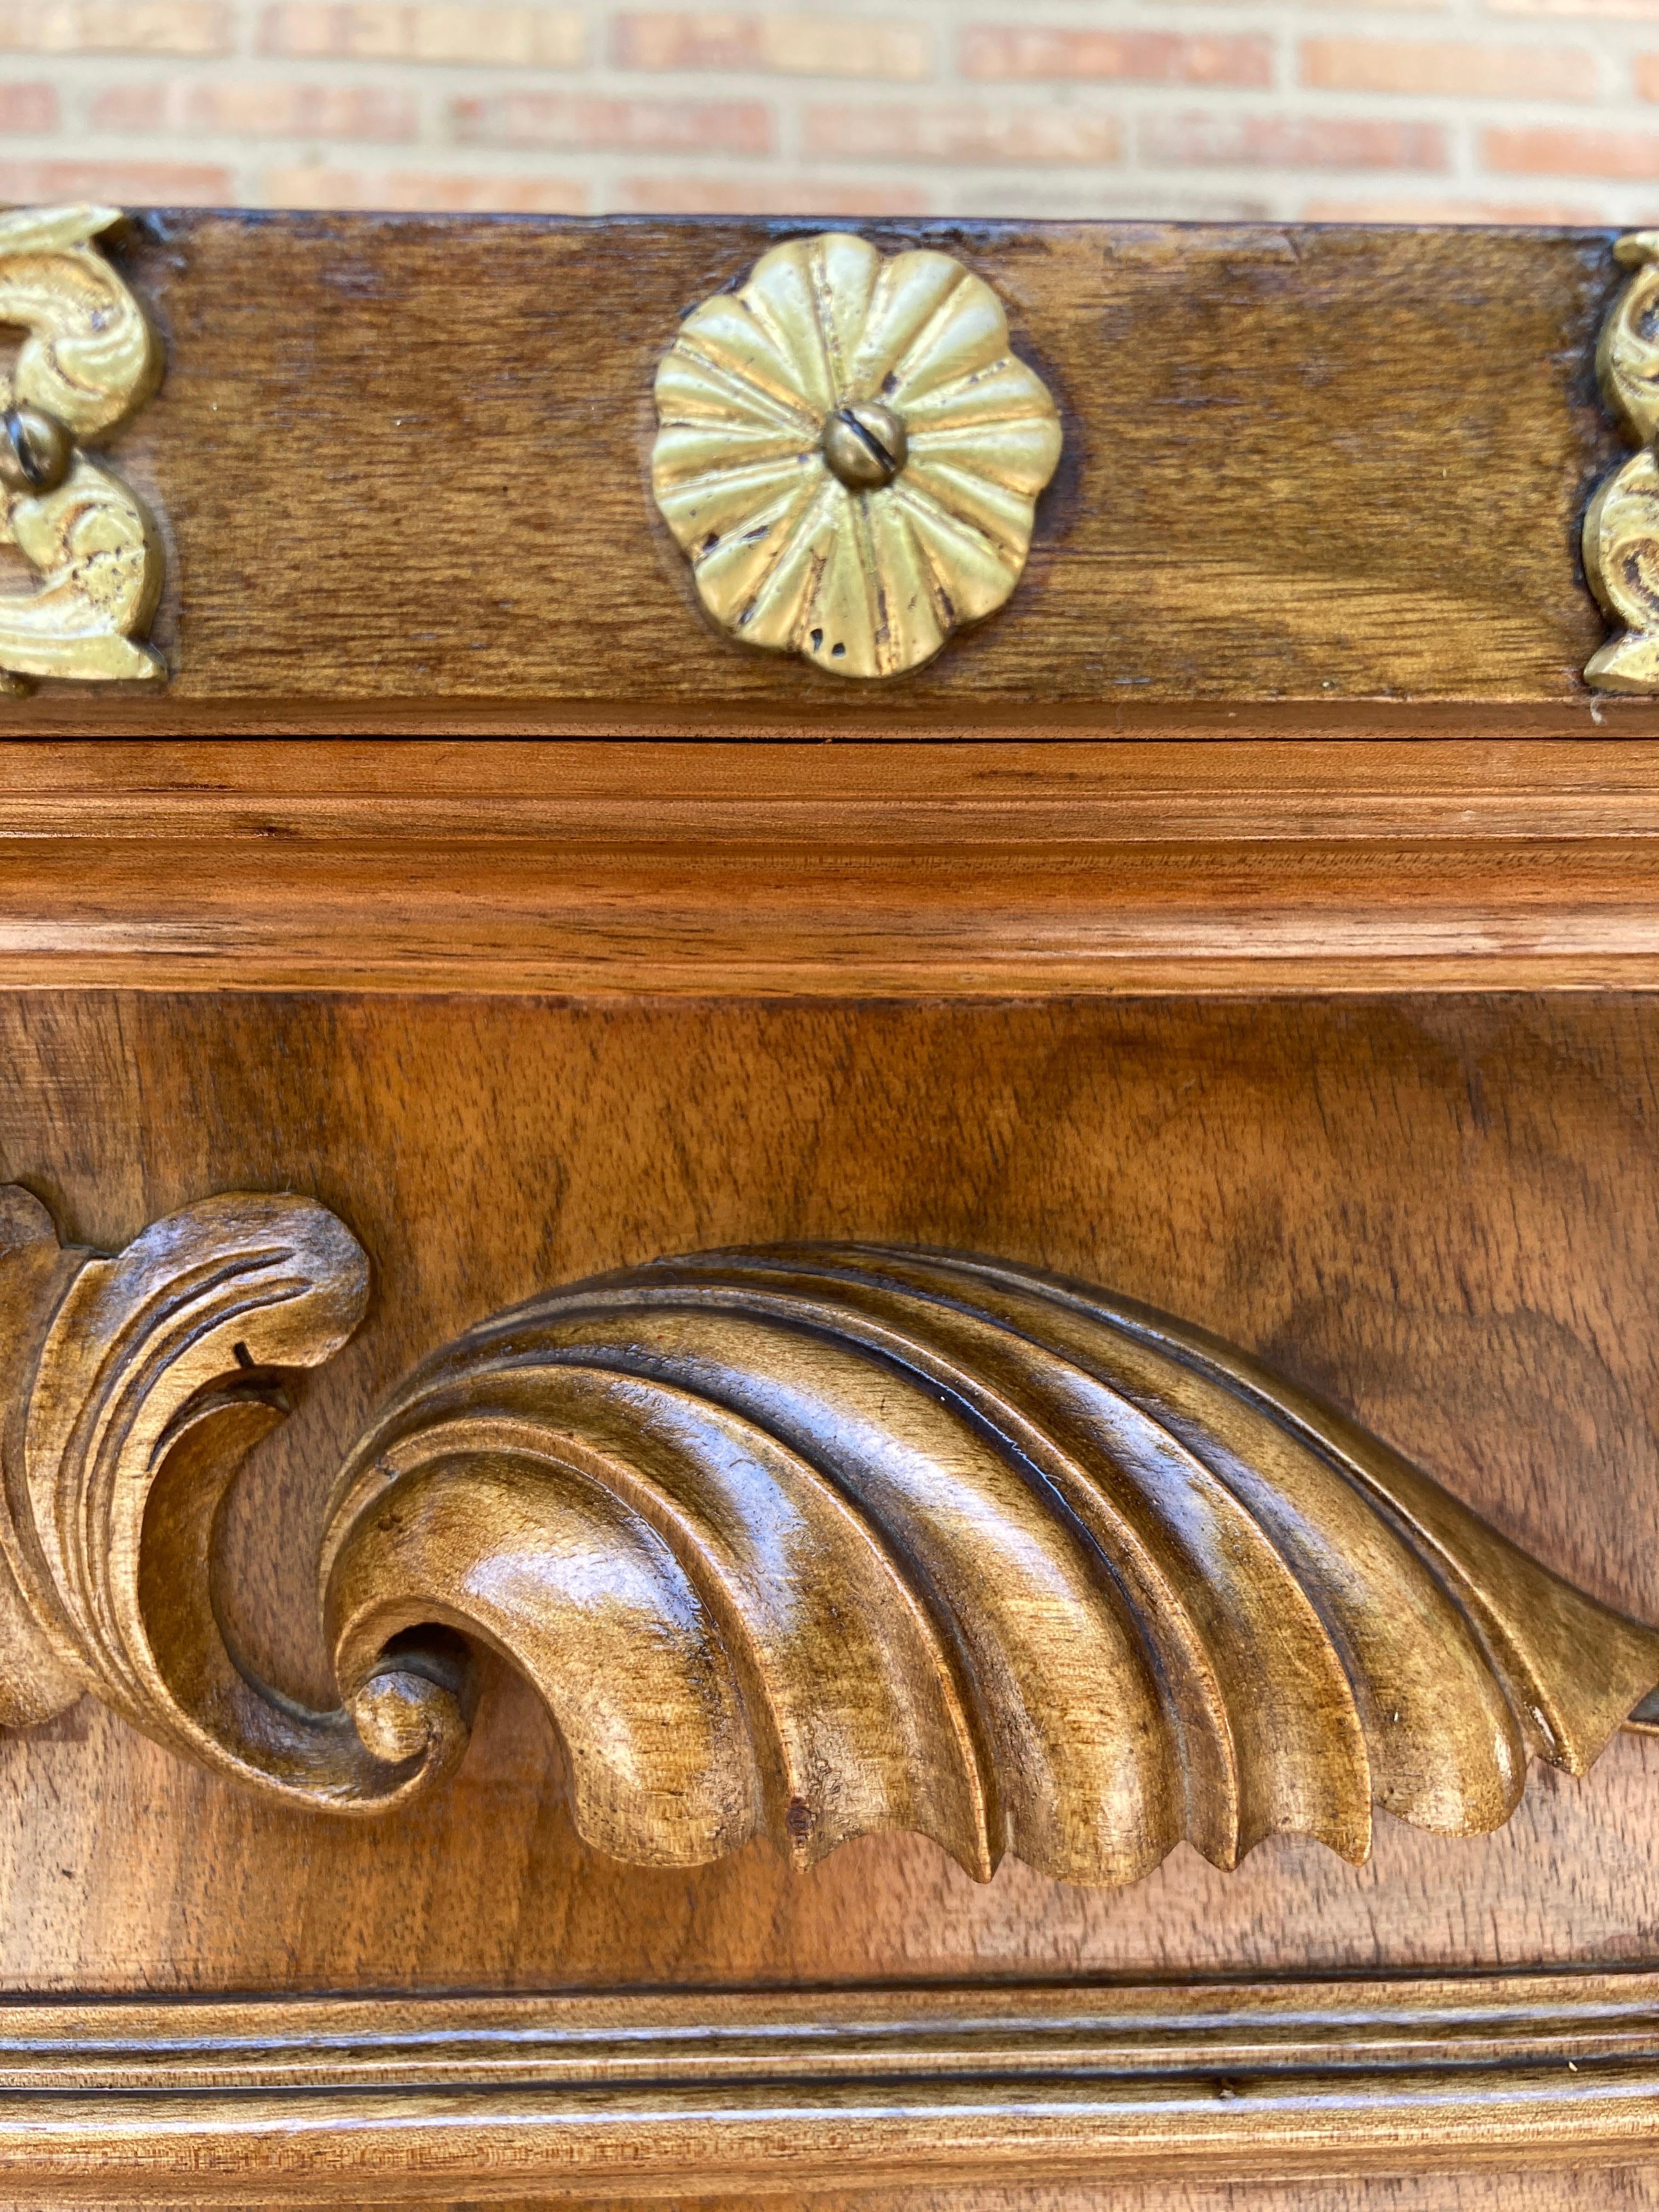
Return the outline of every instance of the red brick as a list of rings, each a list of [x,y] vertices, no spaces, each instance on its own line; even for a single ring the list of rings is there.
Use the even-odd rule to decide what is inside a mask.
[[[1214,84],[1262,88],[1273,82],[1273,43],[1267,36],[1189,36],[1148,31],[1117,32],[987,25],[963,29],[957,46],[962,75],[979,81],[1052,80],[1104,80],[1172,84]]]
[[[322,87],[267,81],[223,83],[181,82],[112,87],[95,97],[91,112],[94,128],[138,132],[151,130],[237,137],[295,137],[330,139],[404,140],[418,135],[419,112],[413,97],[372,84]]]
[[[921,26],[830,14],[759,15],[681,11],[623,13],[612,23],[612,59],[621,67],[665,71],[682,70],[750,70],[902,80],[924,78],[931,70],[932,34]]]
[[[232,47],[228,12],[220,0],[0,0],[0,50],[76,54],[108,52],[206,55],[228,52]]]
[[[860,104],[808,106],[802,119],[804,145],[809,156],[933,161],[963,163],[1008,161],[1039,164],[1110,163],[1121,158],[1121,128],[1112,116],[1084,109],[969,105]]]
[[[1533,99],[1593,100],[1597,94],[1599,73],[1595,56],[1584,49],[1485,45],[1471,42],[1350,39],[1310,39],[1301,45],[1301,81],[1309,87],[1354,92]]]
[[[379,174],[331,167],[297,165],[269,168],[261,180],[263,204],[276,207],[451,212],[538,213],[577,215],[586,212],[589,203],[588,187],[583,179],[543,177],[493,176],[433,171],[399,171]]]
[[[80,199],[106,200],[132,206],[157,205],[210,206],[234,204],[236,196],[232,172],[223,166],[100,160],[0,161],[0,200],[15,203],[45,203]]]
[[[931,212],[929,195],[916,183],[860,182],[842,178],[823,179],[689,173],[675,175],[635,175],[622,179],[614,202],[622,211],[670,214],[751,214],[839,217],[915,216]]]
[[[1152,119],[1141,125],[1139,145],[1142,160],[1160,167],[1206,166],[1443,170],[1450,164],[1446,128],[1437,124],[1353,118],[1187,114]]]
[[[699,101],[668,99],[622,99],[528,91],[458,100],[450,108],[454,135],[461,143],[574,149],[767,154],[774,148],[771,107],[761,101]]]
[[[1659,185],[1659,135],[1635,131],[1546,126],[1492,127],[1480,134],[1480,159],[1486,169],[1505,173],[1584,176]]]
[[[360,0],[330,5],[330,0],[283,0],[265,9],[259,35],[263,52],[298,57],[382,60],[495,66],[573,67],[586,58],[586,27],[575,9],[527,5],[481,6],[453,4],[453,0]]]
[[[0,83],[0,131],[34,133],[49,133],[58,129],[60,118],[58,92],[52,85],[34,82]]]

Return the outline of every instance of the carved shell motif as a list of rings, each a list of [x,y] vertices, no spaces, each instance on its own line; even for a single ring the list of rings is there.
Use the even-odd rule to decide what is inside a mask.
[[[707,300],[689,316],[659,369],[653,483],[658,506],[691,562],[701,601],[719,623],[748,643],[794,652],[842,675],[881,678],[929,660],[958,624],[978,620],[1004,604],[1019,579],[1030,544],[1036,498],[1052,477],[1061,446],[1058,413],[1040,378],[1012,352],[1004,307],[989,285],[947,255],[918,249],[885,258],[858,236],[831,233],[780,246],[762,257],[740,289]]]
[[[766,1835],[805,1865],[850,1837],[894,1826],[923,1831],[981,1879],[1010,1850],[1054,1877],[1102,1885],[1133,1881],[1185,1837],[1222,1868],[1274,1832],[1313,1835],[1354,1862],[1368,1853],[1374,1804],[1447,1835],[1492,1829],[1516,1808],[1532,1753],[1581,1773],[1659,1678],[1659,1635],[1589,1600],[1523,1554],[1384,1444],[1205,1333],[1106,1293],[994,1261],[855,1244],[696,1255],[548,1294],[481,1323],[424,1363],[349,1455],[328,1518],[319,1584],[343,1707],[310,1717],[244,1678],[222,1644],[207,1587],[213,1518],[235,1458],[272,1419],[273,1370],[324,1359],[352,1328],[366,1292],[364,1258],[335,1218],[301,1198],[217,1198],[155,1224],[114,1261],[60,1253],[41,1208],[18,1192],[0,1236],[0,1357],[32,1381],[4,1438],[9,1583],[0,1592],[8,1719],[37,1719],[87,1686],[163,1741],[284,1796],[347,1811],[385,1805],[441,1775],[464,1748],[471,1696],[467,1648],[489,1647],[530,1678],[559,1728],[574,1825],[594,1848],[635,1863],[694,1864]]]

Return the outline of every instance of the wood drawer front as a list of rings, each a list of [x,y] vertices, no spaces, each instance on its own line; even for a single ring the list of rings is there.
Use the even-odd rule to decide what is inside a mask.
[[[735,645],[701,614],[686,567],[650,496],[653,370],[692,307],[737,283],[766,249],[811,225],[170,213],[143,216],[111,252],[165,346],[166,380],[111,444],[112,460],[151,506],[165,542],[167,584],[153,636],[173,672],[164,692],[129,685],[93,704],[57,685],[2,709],[13,730],[127,733],[866,734],[1237,732],[1242,707],[1277,733],[1596,734],[1581,672],[1606,633],[1577,559],[1584,503],[1630,445],[1595,396],[1595,336],[1624,280],[1607,232],[1139,225],[882,225],[867,233],[882,251],[944,250],[990,284],[1008,310],[1014,346],[1058,404],[1065,445],[1013,605],[959,635],[927,669],[889,683],[856,684]],[[1623,699],[1605,705],[1621,731],[1651,726],[1649,708]]]

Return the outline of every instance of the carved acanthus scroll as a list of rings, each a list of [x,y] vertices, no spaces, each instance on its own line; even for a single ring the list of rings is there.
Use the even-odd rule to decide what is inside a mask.
[[[0,1212],[0,1360],[21,1380],[3,1437],[6,1582],[0,1585],[0,1718],[27,1725],[88,1689],[163,1743],[271,1792],[333,1809],[365,1812],[405,1796],[452,1767],[467,1740],[473,1651],[493,1650],[534,1683],[561,1731],[574,1825],[596,1849],[638,1864],[699,1863],[767,1834],[803,1865],[872,1830],[920,1829],[982,1879],[1007,1851],[1070,1881],[1121,1884],[1149,1871],[1183,1836],[1223,1868],[1274,1832],[1310,1834],[1356,1863],[1370,1850],[1373,1805],[1447,1835],[1489,1831],[1515,1810],[1534,1754],[1581,1773],[1659,1680],[1659,1634],[1599,1605],[1537,1565],[1377,1439],[1204,1333],[1103,1292],[988,1261],[854,1244],[697,1255],[550,1293],[483,1322],[424,1362],[348,1455],[326,1522],[319,1587],[342,1705],[312,1715],[241,1673],[222,1638],[208,1587],[215,1516],[238,1460],[274,1419],[279,1374],[327,1358],[362,1311],[368,1264],[336,1218],[301,1197],[216,1198],[155,1224],[113,1260],[60,1250],[44,1208],[18,1190]]]
[[[161,374],[161,352],[137,302],[94,241],[123,220],[112,207],[74,206],[0,214],[0,323],[26,331],[11,376],[0,376],[0,540],[15,544],[40,578],[33,593],[0,598],[0,688],[17,691],[33,678],[148,681],[165,673],[160,657],[141,641],[155,612],[162,581],[161,550],[154,525],[139,498],[87,449],[125,421],[154,392]]]

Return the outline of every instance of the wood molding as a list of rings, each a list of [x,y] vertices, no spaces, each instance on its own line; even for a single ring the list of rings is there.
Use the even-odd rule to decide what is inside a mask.
[[[0,2191],[9,2202],[351,2203],[370,2195],[410,2202],[682,2197],[689,2173],[700,2190],[775,2193],[957,2181],[1242,2179],[1632,2161],[1659,2148],[1659,1974],[1631,1971],[1330,1980],[1091,1984],[605,1996],[11,2001],[0,2009]]]
[[[1595,1601],[1533,1561],[1376,1437],[1218,1340],[1135,1302],[995,1261],[871,1245],[824,1244],[695,1255],[548,1292],[479,1323],[422,1362],[345,1455],[321,1540],[318,1589],[340,1705],[312,1712],[261,1681],[228,1644],[210,1584],[216,1522],[238,1462],[282,1414],[281,1373],[320,1364],[355,1328],[368,1297],[366,1256],[333,1213],[297,1194],[215,1197],[159,1220],[112,1259],[61,1250],[44,1206],[15,1186],[0,1192],[0,1352],[21,1382],[1,1443],[0,1720],[33,1725],[90,1692],[164,1745],[278,1799],[332,1813],[379,1813],[447,1776],[466,1747],[480,1653],[495,1654],[534,1686],[559,1727],[573,1823],[589,1847],[634,1866],[706,1864],[764,1834],[801,1869],[853,1838],[900,1828],[927,1833],[981,1881],[1011,1853],[1054,1879],[1109,1887],[1139,1879],[1184,1838],[1224,1870],[1273,1834],[1310,1835],[1356,1863],[1370,1854],[1373,1805],[1445,1836],[1488,1832],[1516,1811],[1532,1757],[1579,1775],[1659,1687],[1659,1634]]]
[[[1659,741],[1625,738],[1228,739],[1199,742],[711,746],[676,741],[0,744],[0,983],[7,987],[861,996],[1653,988],[1659,983]]]

